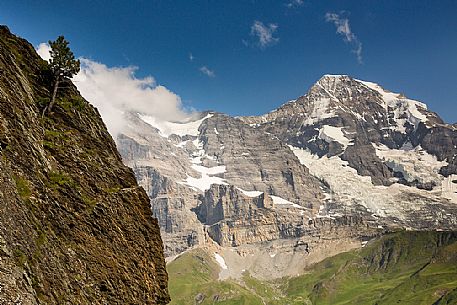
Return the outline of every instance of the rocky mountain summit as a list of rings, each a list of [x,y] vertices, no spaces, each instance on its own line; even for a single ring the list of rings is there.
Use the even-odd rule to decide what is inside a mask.
[[[33,47],[26,41],[13,35],[5,26],[0,26],[0,304],[167,304],[169,300],[163,248],[157,221],[152,216],[149,199],[144,190],[138,186],[132,171],[124,165],[113,141],[95,108],[81,97],[74,86],[69,81],[58,93],[56,105],[48,116],[41,116],[43,108],[49,101],[49,84],[45,72],[47,65],[36,53]]]
[[[184,122],[162,122],[152,117],[135,113],[129,115],[129,129],[118,137],[118,148],[126,164],[133,168],[139,183],[148,191],[154,215],[158,218],[165,245],[165,254],[170,258],[198,245],[215,245],[227,263],[227,268],[241,273],[245,262],[247,270],[259,277],[283,276],[295,272],[304,265],[321,260],[327,256],[365,245],[366,241],[387,231],[402,229],[427,230],[455,230],[457,226],[457,130],[454,125],[446,124],[422,103],[388,91],[376,84],[341,75],[325,75],[304,95],[265,115],[252,117],[235,117],[213,112],[205,112]],[[273,266],[267,273],[260,271],[261,266]]]

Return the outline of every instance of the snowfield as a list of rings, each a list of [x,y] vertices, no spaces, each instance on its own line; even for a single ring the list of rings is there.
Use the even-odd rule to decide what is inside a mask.
[[[297,204],[291,202],[285,199],[278,196],[270,195],[271,199],[272,198],[274,205],[282,207],[292,207],[300,209],[305,209],[305,208]]]
[[[214,253],[214,256],[216,261],[222,269],[228,269],[228,268],[223,257],[219,254],[218,253]]]
[[[438,161],[436,157],[427,153],[420,145],[414,148],[409,144],[402,147],[402,149],[390,149],[384,145],[373,145],[376,151],[376,155],[382,160],[386,161],[386,164],[396,172],[402,172],[405,179],[409,182],[416,180],[423,183],[428,182],[435,182],[436,185],[440,186],[443,178],[439,173],[441,167],[448,165],[447,161]]]
[[[348,139],[345,135],[343,131],[343,127],[336,127],[328,125],[323,125],[319,132],[319,136],[318,137],[329,143],[333,141],[335,141],[339,143],[344,146],[343,150],[348,146],[353,144],[350,139]]]
[[[310,114],[307,118],[305,118],[302,124],[305,125],[312,125],[327,118],[331,118],[336,116],[335,112],[332,110],[330,110],[330,105],[331,99],[327,98],[322,98],[318,100],[315,102],[309,104],[312,105],[312,110]]]
[[[400,93],[394,93],[384,90],[382,87],[375,83],[360,80],[356,80],[369,88],[379,93],[382,97],[384,102],[382,105],[388,114],[390,108],[395,109],[393,113],[397,126],[392,128],[400,132],[405,133],[405,129],[404,124],[408,122],[417,127],[420,122],[426,123],[428,119],[425,115],[421,113],[418,109],[422,109],[426,110],[427,106],[423,103],[413,100],[402,97]]]
[[[238,187],[236,188],[243,193],[245,195],[252,198],[255,197],[261,196],[260,195],[264,192],[256,191],[247,191],[242,189]]]
[[[349,166],[347,162],[342,160],[337,156],[329,157],[325,156],[321,158],[307,150],[289,146],[293,153],[295,154],[302,164],[309,168],[310,173],[317,177],[326,181],[329,185],[332,191],[330,195],[331,200],[343,203],[349,206],[357,204],[364,206],[375,215],[383,217],[390,216],[394,216],[400,219],[404,219],[404,213],[407,209],[411,210],[420,209],[420,207],[426,205],[431,199],[439,201],[442,195],[442,190],[426,191],[396,183],[388,187],[384,186],[376,186],[372,184],[370,177],[358,175],[357,171]]]
[[[198,130],[201,124],[204,120],[209,118],[213,116],[213,114],[209,114],[202,118],[198,120],[180,123],[181,122],[175,122],[161,121],[153,117],[139,114],[140,119],[153,127],[157,128],[162,136],[167,137],[173,134],[181,136],[188,135],[194,136],[198,136],[199,132]]]

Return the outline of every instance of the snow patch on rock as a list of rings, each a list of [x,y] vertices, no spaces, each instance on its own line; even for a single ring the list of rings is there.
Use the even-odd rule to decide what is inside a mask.
[[[426,123],[428,119],[426,115],[422,114],[419,110],[420,109],[426,110],[427,108],[426,104],[413,100],[404,97],[400,94],[387,91],[377,84],[375,83],[365,81],[357,80],[359,82],[363,84],[367,87],[379,93],[382,97],[383,101],[382,105],[386,111],[386,113],[390,112],[393,114],[393,118],[397,124],[393,129],[403,133],[406,131],[404,125],[407,121],[408,122],[417,128],[418,124],[421,122]],[[391,108],[393,111],[391,112]]]
[[[415,209],[428,204],[429,198],[438,201],[441,197],[441,190],[437,191],[426,191],[410,187],[396,183],[388,187],[384,186],[377,186],[373,185],[369,176],[360,176],[355,169],[351,168],[346,161],[341,160],[338,156],[329,157],[325,156],[321,158],[307,150],[289,146],[292,151],[304,166],[308,167],[311,174],[327,182],[332,192],[333,200],[350,206],[359,204],[372,211],[375,216],[385,217],[390,216],[394,216],[400,219],[404,219],[404,213],[408,213],[408,210]]]
[[[343,145],[344,149],[349,145],[352,145],[351,140],[346,137],[343,131],[343,127],[336,127],[328,125],[323,125],[319,132],[319,136],[318,137],[329,143],[333,141],[335,141]]]
[[[222,174],[226,172],[226,166],[222,166],[206,167],[197,164],[201,164],[201,158],[199,163],[193,162],[195,163],[190,167],[201,174],[201,178],[197,178],[187,175],[187,178],[184,183],[196,189],[203,191],[208,190],[212,184],[227,184],[223,178],[215,176]],[[194,157],[193,161],[196,161]]]
[[[441,185],[443,197],[449,199],[454,202],[457,203],[457,175],[453,174],[442,180],[444,181],[442,181]]]
[[[205,174],[201,174],[203,175],[199,178],[195,178],[191,176],[187,175],[187,177],[184,183],[190,186],[195,189],[199,190],[203,192],[207,190],[211,187],[212,184],[227,184],[223,178],[209,176]]]
[[[303,125],[312,125],[327,118],[331,118],[336,116],[335,112],[333,110],[332,111],[330,106],[331,100],[330,98],[322,98],[312,102],[309,104],[312,108],[310,113],[303,122]]]
[[[225,269],[229,269],[228,268],[223,257],[219,254],[218,253],[214,253],[214,257],[216,261],[222,269],[227,270]]]
[[[195,189],[203,192],[211,187],[212,184],[227,184],[223,178],[216,176],[217,175],[223,175],[226,171],[226,166],[222,165],[210,167],[206,167],[202,165],[203,163],[202,159],[205,158],[215,161],[214,157],[208,156],[203,148],[203,143],[197,139],[192,142],[197,149],[190,158],[190,162],[192,163],[191,168],[200,174],[200,177],[198,178],[193,177],[188,174],[186,180],[179,183],[185,184]]]
[[[426,152],[421,146],[413,147],[410,145],[405,145],[400,149],[391,149],[384,145],[379,145],[373,144],[376,151],[376,155],[381,159],[385,161],[388,166],[397,172],[401,172],[406,181],[410,182],[417,181],[422,183],[433,182],[440,187],[443,178],[439,173],[440,168],[449,164],[445,161],[438,161],[436,157]]]
[[[155,117],[144,115],[139,114],[140,119],[153,127],[157,128],[162,136],[167,137],[173,134],[180,136],[188,135],[195,136],[199,136],[199,128],[203,121],[213,116],[213,114],[209,114],[202,118],[198,120],[191,121],[185,122],[178,122],[158,121]]]
[[[252,198],[260,196],[263,192],[257,191],[247,191],[242,189],[238,187],[236,188],[243,193],[245,195]]]
[[[300,209],[305,209],[305,208],[299,205],[289,201],[283,198],[278,196],[270,195],[271,199],[272,197],[273,203],[274,205],[282,207],[292,207]]]

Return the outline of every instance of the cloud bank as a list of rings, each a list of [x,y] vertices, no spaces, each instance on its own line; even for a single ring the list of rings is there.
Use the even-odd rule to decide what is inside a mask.
[[[336,13],[331,13],[327,12],[325,16],[326,21],[334,24],[336,28],[336,32],[342,36],[345,42],[351,44],[353,48],[352,52],[356,54],[359,63],[363,63],[362,56],[362,44],[357,37],[351,30],[349,20]]]
[[[131,112],[136,112],[153,117],[159,121],[180,121],[188,119],[193,114],[183,109],[182,103],[180,97],[163,86],[157,85],[153,77],[138,78],[134,75],[137,68],[133,66],[125,67],[109,67],[101,63],[84,58],[80,58],[81,62],[81,70],[77,75],[73,77],[73,81],[83,97],[98,109],[111,135],[116,139],[118,134],[122,132],[126,126],[126,121],[124,117],[124,113]],[[49,46],[46,44],[40,44],[37,49],[38,54],[45,60],[49,59]]]
[[[276,32],[278,28],[278,24],[273,24],[271,23],[267,25],[261,22],[256,20],[252,25],[250,35],[256,37],[258,40],[258,46],[262,49],[275,44],[279,41],[279,38],[275,37],[274,36],[275,31]]]

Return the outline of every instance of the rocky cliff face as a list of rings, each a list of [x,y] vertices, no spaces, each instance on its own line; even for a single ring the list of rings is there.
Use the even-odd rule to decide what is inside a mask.
[[[49,101],[48,85],[45,73],[46,63],[39,58],[34,49],[29,43],[11,34],[3,25],[0,29],[0,272],[0,304],[166,304],[169,299],[167,291],[167,277],[158,222],[152,216],[148,197],[144,190],[137,185],[133,172],[122,164],[120,156],[97,111],[81,97],[72,84],[68,83],[59,92],[57,106],[49,116],[42,118],[41,113],[44,104]]]
[[[166,247],[166,255],[170,257],[194,246],[216,242],[223,249],[218,251],[229,257],[235,252],[239,253],[238,262],[247,250],[264,265],[279,263],[268,254],[272,246],[296,267],[352,247],[361,246],[363,241],[390,230],[402,229],[433,230],[455,230],[457,226],[457,176],[455,170],[457,131],[454,125],[445,124],[435,113],[428,111],[425,104],[388,91],[373,83],[362,81],[346,76],[325,75],[306,94],[263,116],[234,118],[220,113],[201,113],[199,118],[181,122],[161,122],[141,114],[130,114],[129,120],[131,128],[118,138],[118,146],[125,162],[134,169],[140,184],[147,189],[155,215],[159,218]],[[297,245],[306,245],[307,251],[290,252]],[[287,274],[285,266],[282,270],[275,269],[273,277]],[[253,263],[250,268],[256,269],[260,264]],[[333,243],[343,239],[345,245]],[[334,253],[324,250],[333,247]],[[273,275],[261,274],[267,278]]]
[[[320,236],[328,238],[332,235],[329,231],[340,231],[339,238],[348,237],[358,238],[366,235],[371,236],[376,236],[376,226],[374,221],[368,217],[364,218],[360,215],[355,214],[339,215],[335,217],[315,217],[305,216],[305,210],[298,206],[277,207],[271,197],[263,193],[255,197],[247,196],[233,186],[219,185],[212,185],[201,199],[201,203],[196,210],[199,220],[207,226],[206,230],[210,238],[222,246],[236,247],[241,245],[259,243],[285,239],[303,242],[311,236]]]
[[[303,96],[264,116],[242,118],[245,122],[256,123],[257,128],[278,135],[280,139],[292,146],[306,149],[319,156],[334,156],[342,153],[341,158],[346,161],[363,176],[370,176],[374,185],[390,185],[393,181],[403,183],[409,182],[402,179],[395,181],[394,177],[404,178],[404,173],[384,162],[376,153],[376,149],[373,145],[383,145],[390,149],[401,149],[406,150],[419,147],[425,152],[435,156],[438,161],[444,161],[448,164],[440,166],[439,172],[445,176],[456,174],[454,167],[457,151],[456,147],[457,131],[453,125],[445,124],[435,113],[428,111],[425,104],[388,91],[374,83],[362,81],[343,75],[325,75]],[[421,188],[431,189],[430,181],[414,181]]]

